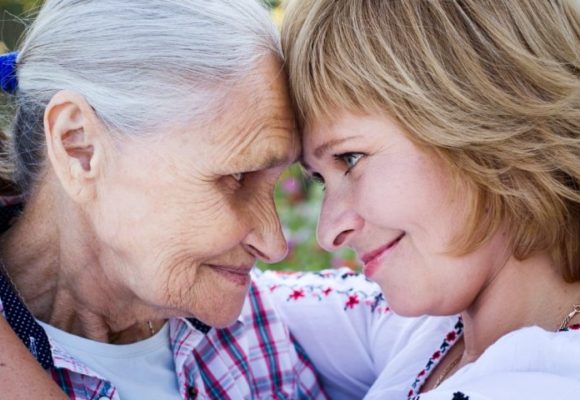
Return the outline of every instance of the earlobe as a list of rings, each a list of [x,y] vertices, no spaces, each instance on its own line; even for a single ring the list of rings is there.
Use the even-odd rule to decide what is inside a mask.
[[[101,145],[102,128],[93,110],[82,96],[72,92],[63,91],[56,94],[51,100],[45,110],[44,124],[48,156],[51,166],[63,189],[74,201],[83,202],[94,195],[96,177],[98,176]]]

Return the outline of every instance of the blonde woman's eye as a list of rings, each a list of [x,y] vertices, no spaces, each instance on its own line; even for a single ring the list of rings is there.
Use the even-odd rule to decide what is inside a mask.
[[[351,152],[349,153],[344,153],[336,155],[335,154],[335,159],[342,162],[345,165],[346,169],[345,175],[349,173],[358,163],[364,156],[364,154],[362,153],[357,153]]]

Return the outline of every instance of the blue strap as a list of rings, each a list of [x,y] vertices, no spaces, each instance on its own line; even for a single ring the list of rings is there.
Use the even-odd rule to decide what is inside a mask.
[[[49,369],[54,367],[50,343],[46,334],[42,327],[39,325],[18,296],[10,283],[6,277],[0,274],[0,297],[3,304],[6,320],[18,336],[44,369]]]
[[[11,53],[0,54],[0,89],[5,92],[10,94],[14,94],[18,87],[18,83],[16,71],[16,66],[18,54],[17,52],[11,52]]]
[[[195,318],[187,318],[187,319],[192,325],[195,328],[199,331],[204,334],[207,334],[211,329],[211,327],[202,322]]]

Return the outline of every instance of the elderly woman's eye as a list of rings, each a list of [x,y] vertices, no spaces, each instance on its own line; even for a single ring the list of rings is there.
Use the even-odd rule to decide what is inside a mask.
[[[244,173],[236,173],[231,175],[236,181],[241,183],[243,181],[246,174]]]
[[[346,170],[345,175],[348,175],[351,171],[366,154],[361,153],[349,152],[335,155],[334,158],[342,163],[346,166]]]

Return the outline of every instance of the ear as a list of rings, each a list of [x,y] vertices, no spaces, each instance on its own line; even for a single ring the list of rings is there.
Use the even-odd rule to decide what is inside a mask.
[[[54,95],[46,108],[44,116],[44,126],[48,157],[52,168],[65,192],[76,202],[84,202],[94,197],[98,178],[102,175],[103,160],[109,139],[108,133],[97,117],[94,111],[82,96],[76,93],[68,91],[61,91]]]

